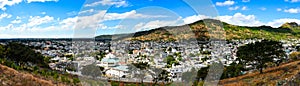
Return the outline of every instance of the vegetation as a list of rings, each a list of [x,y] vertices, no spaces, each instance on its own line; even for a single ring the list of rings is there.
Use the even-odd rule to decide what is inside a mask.
[[[74,76],[67,74],[62,74],[57,71],[51,70],[48,65],[48,63],[50,58],[42,56],[40,53],[37,53],[33,50],[27,46],[23,45],[23,44],[11,42],[6,45],[0,45],[0,64],[5,65],[16,70],[27,73],[30,73],[36,76],[38,76],[46,78],[48,80],[52,80],[55,82],[61,82],[75,85],[80,82],[79,81],[76,76]]]
[[[98,54],[97,52],[96,59],[100,61],[105,57],[106,53],[104,51],[100,51]]]
[[[250,65],[255,68],[259,70],[261,74],[264,71],[262,71],[267,65],[267,63],[275,63],[278,65],[283,61],[285,56],[285,51],[284,53],[282,45],[281,43],[276,41],[262,40],[261,42],[257,42],[248,44],[244,46],[239,47],[237,53],[238,61],[244,64],[245,65]]]
[[[240,63],[232,62],[234,63],[232,63],[228,66],[225,67],[223,73],[222,77],[220,78],[223,79],[235,77],[242,75],[244,74],[241,72],[246,71],[247,71],[244,67],[244,65]]]
[[[26,46],[18,43],[16,43],[10,42],[12,43],[8,43],[6,46],[2,46],[2,51],[0,56],[4,59],[12,61],[17,64],[22,67],[27,66],[32,66],[29,64],[33,64],[35,65],[46,68],[48,67],[47,61],[42,60],[45,58],[41,55],[42,54],[37,53],[33,50]]]
[[[175,58],[173,55],[169,55],[163,60],[168,64],[166,65],[168,69],[169,68],[172,67],[173,63],[175,65],[179,65],[179,63]],[[178,58],[178,60],[179,60],[179,59]]]
[[[276,67],[267,68],[263,70],[265,72],[263,73],[259,73],[259,71],[245,74],[243,75],[231,78],[223,79],[219,82],[220,85],[225,86],[237,86],[241,85],[246,86],[291,86],[289,85],[295,86],[299,86],[300,84],[299,80],[300,80],[299,76],[300,72],[299,73],[300,67],[300,62],[299,60],[291,62],[287,63],[286,63]]]
[[[165,71],[167,70],[163,70],[158,74],[159,75],[152,80],[156,83],[153,84],[157,84],[157,82],[162,81],[160,82],[166,83],[172,81],[168,78],[170,73],[171,72]]]
[[[292,52],[289,56],[290,60],[299,60],[300,58],[300,52]]]
[[[300,36],[300,27],[295,23],[287,23],[278,28],[274,28],[269,26],[249,27],[245,26],[241,26],[231,25],[227,23],[212,19],[205,19],[186,25],[180,26],[166,27],[162,27],[146,31],[144,31],[128,34],[119,34],[113,35],[115,37],[121,39],[130,40],[151,41],[170,41],[181,40],[194,39],[201,40],[216,39],[214,38],[219,39],[218,38],[230,40],[235,39],[251,39],[255,38],[260,39],[279,40],[284,39],[292,39],[299,38]],[[98,36],[95,38],[103,38],[112,37],[112,35],[109,36],[107,35],[101,35],[103,36]],[[222,32],[219,34],[211,34],[211,31],[220,32]],[[208,29],[209,28],[214,28],[214,30]],[[222,27],[224,28],[219,28]]]

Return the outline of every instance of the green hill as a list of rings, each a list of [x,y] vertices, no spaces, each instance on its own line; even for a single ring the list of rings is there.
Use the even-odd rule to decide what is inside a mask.
[[[236,39],[249,39],[253,38],[266,39],[276,40],[285,39],[296,39],[300,37],[300,30],[298,24],[293,22],[284,24],[280,27],[279,28],[275,28],[268,26],[257,26],[259,27],[242,26],[232,25],[218,20],[210,19],[204,19],[190,24],[179,26],[170,26],[157,28],[145,31],[136,32],[136,33],[125,34],[105,35],[101,35],[96,37],[97,39],[101,39],[105,38],[106,39],[110,38],[115,39],[131,40],[152,41],[171,41],[178,40],[195,39],[199,40],[220,39],[224,39],[225,36],[227,40]]]

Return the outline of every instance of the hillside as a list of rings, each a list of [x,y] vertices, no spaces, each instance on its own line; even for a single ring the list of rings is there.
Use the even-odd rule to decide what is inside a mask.
[[[292,62],[284,64],[283,64],[277,67],[274,67],[265,69],[263,74],[259,74],[259,72],[255,72],[232,78],[224,79],[222,81],[221,79],[219,84],[225,86],[241,86],[239,85],[248,86],[274,86],[278,85],[289,86],[299,86],[300,84],[300,62],[299,60],[297,61]]]
[[[218,20],[210,19],[204,19],[190,24],[179,26],[169,26],[157,28],[146,31],[142,31],[134,33],[126,34],[105,35],[101,35],[96,37],[98,39],[110,39],[108,38],[117,39],[133,40],[152,41],[157,41],[161,40],[168,41],[181,40],[190,39],[207,40],[211,38],[221,39],[225,39],[221,37],[226,37],[227,40],[236,39],[244,39],[257,38],[261,38],[275,40],[285,39],[298,38],[300,37],[300,31],[299,27],[297,23],[287,23],[278,28],[275,28],[268,26],[251,27],[247,26],[238,26],[229,24]],[[209,34],[213,32],[214,33],[219,33],[217,34]],[[221,27],[225,28],[224,29],[223,31]],[[207,29],[209,28],[215,28],[213,29]],[[225,34],[224,32],[225,29]]]
[[[43,79],[42,77],[38,77],[28,73],[24,72],[17,71],[13,69],[3,65],[0,65],[0,86],[54,86],[52,85],[64,86],[64,84],[60,83],[55,83],[51,81]]]

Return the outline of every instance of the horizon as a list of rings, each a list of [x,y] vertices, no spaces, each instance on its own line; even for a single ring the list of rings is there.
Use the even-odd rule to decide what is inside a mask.
[[[66,0],[14,0],[10,1],[3,1],[0,6],[0,38],[3,39],[26,38],[92,38],[101,35],[110,35],[128,33],[132,33],[168,26],[178,26],[195,22],[204,19],[216,19],[229,24],[241,26],[270,26],[274,28],[278,27],[287,22],[293,22],[300,23],[299,17],[300,9],[299,10],[300,1],[288,0],[279,0],[276,2],[269,0],[265,1],[243,0],[183,0],[167,1],[149,0],[143,1],[121,0],[80,0],[73,2]],[[263,4],[269,2],[273,4]],[[28,7],[32,9],[23,9]],[[170,3],[177,3],[175,4],[168,4]]]

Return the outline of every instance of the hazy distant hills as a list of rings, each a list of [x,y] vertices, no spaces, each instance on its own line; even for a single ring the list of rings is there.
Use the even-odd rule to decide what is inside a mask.
[[[146,31],[142,31],[134,33],[126,34],[105,35],[101,35],[96,37],[98,39],[114,39],[131,40],[152,41],[171,41],[178,40],[195,39],[199,40],[220,39],[225,39],[229,40],[234,39],[240,39],[261,38],[274,40],[287,39],[296,39],[300,38],[300,28],[298,24],[293,22],[284,24],[280,27],[279,28],[275,28],[268,26],[261,26],[257,27],[243,26],[232,25],[218,20],[210,19],[204,19],[193,23],[180,26],[169,26],[157,28]],[[224,29],[221,28],[223,27]]]

